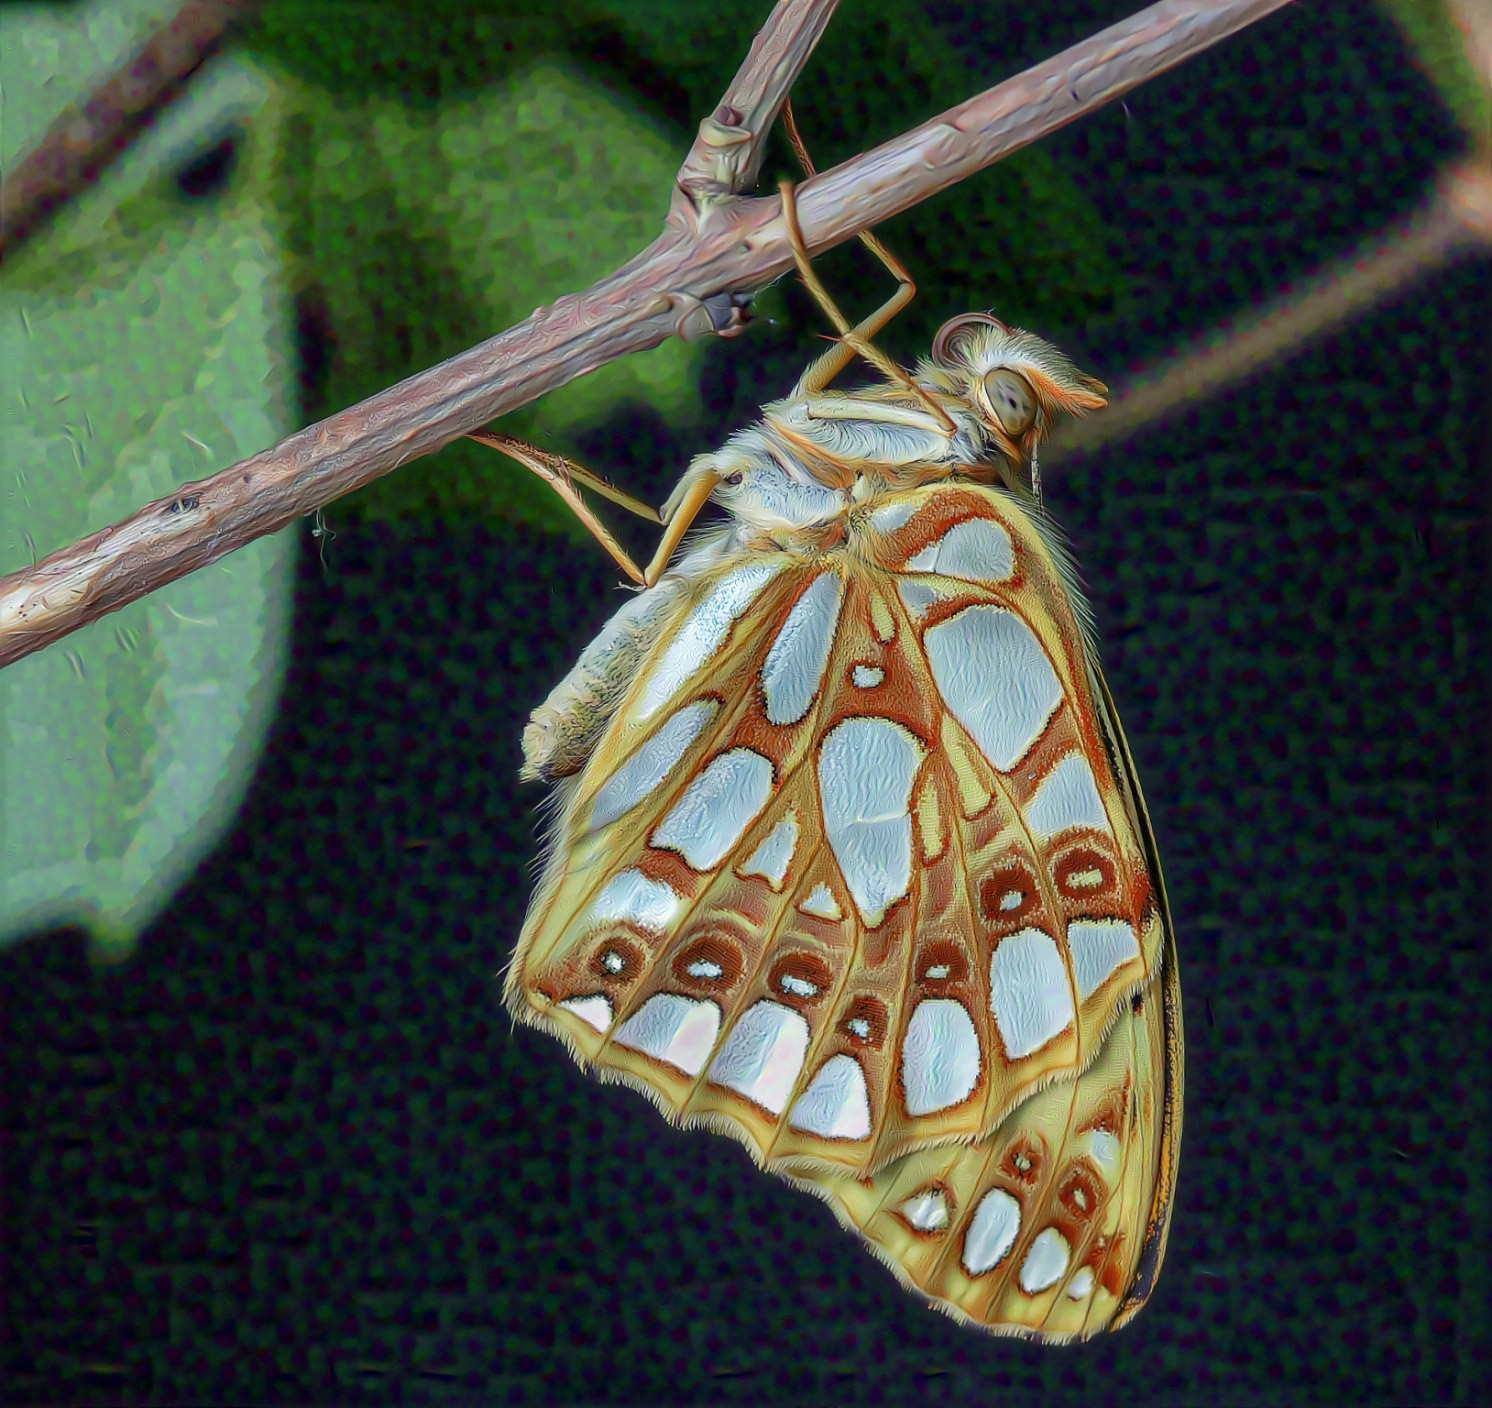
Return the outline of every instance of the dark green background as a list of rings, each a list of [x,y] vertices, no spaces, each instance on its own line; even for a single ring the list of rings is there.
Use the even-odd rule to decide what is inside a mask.
[[[45,934],[0,955],[4,1155],[0,1397],[9,1402],[820,1404],[1478,1403],[1492,1400],[1489,1291],[1487,518],[1492,270],[1485,258],[1433,274],[1335,335],[1120,446],[1052,468],[1048,495],[1091,584],[1108,673],[1151,804],[1179,932],[1188,1029],[1186,1132],[1170,1253],[1152,1305],[1119,1337],[1060,1351],[989,1338],[922,1308],[813,1201],[756,1172],[734,1142],[670,1129],[643,1098],[587,1079],[552,1040],[509,1028],[495,985],[527,903],[538,796],[515,783],[521,722],[620,599],[598,550],[497,522],[328,518],[338,535],[302,565],[292,668],[269,747],[237,827],[120,969],[92,970],[80,933]],[[1097,221],[1066,259],[1077,293],[1059,298],[1064,230],[1026,223],[1010,181],[965,203],[1007,217],[962,221],[955,191],[932,221],[889,233],[923,281],[922,312],[887,340],[906,356],[940,319],[973,303],[1026,319],[1108,381],[1270,296],[1409,209],[1460,138],[1390,26],[1366,3],[1296,5],[1043,143]],[[706,425],[683,430],[625,414],[583,438],[588,459],[657,501],[692,452],[718,442],[812,354],[818,324],[792,290],[776,316],[705,359]],[[910,97],[924,116],[1125,15],[1129,4],[980,5],[909,4],[864,47],[883,61],[912,33],[947,57],[941,81]],[[612,35],[591,57],[686,137],[738,57],[702,54],[671,69]],[[896,77],[845,63],[815,116],[825,162],[902,126],[885,95]],[[878,297],[879,277],[850,253],[824,260],[824,276],[854,309]],[[326,411],[327,329],[304,326],[307,414]],[[1012,295],[981,281],[985,261],[1044,271]]]

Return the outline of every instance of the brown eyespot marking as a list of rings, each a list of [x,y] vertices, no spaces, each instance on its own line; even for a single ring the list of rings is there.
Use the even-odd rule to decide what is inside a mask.
[[[591,973],[609,982],[625,985],[635,981],[643,969],[643,955],[638,945],[632,939],[608,932],[595,944],[587,965]]]
[[[770,971],[768,986],[774,997],[795,1008],[800,1009],[817,1005],[827,992],[832,982],[832,976],[826,962],[812,954],[797,952],[779,958]]]
[[[1102,1191],[1093,1175],[1083,1166],[1074,1166],[1065,1174],[1057,1192],[1058,1200],[1070,1217],[1081,1222],[1086,1222],[1092,1219],[1100,1205],[1102,1198]]]
[[[886,1007],[879,999],[869,996],[859,996],[850,1003],[839,1025],[840,1032],[849,1038],[853,1044],[861,1048],[880,1049],[886,1038],[888,1023]]]
[[[1116,883],[1116,872],[1111,860],[1097,851],[1087,847],[1077,847],[1062,856],[1055,866],[1055,878],[1058,890],[1067,898],[1078,900],[1089,899],[1112,892]]]
[[[1040,907],[1041,902],[1035,879],[1026,867],[1018,864],[1011,864],[996,870],[982,882],[979,892],[980,911],[989,923],[1015,928]]]
[[[968,964],[965,955],[956,944],[946,941],[932,941],[922,947],[916,967],[917,980],[934,995],[966,983],[968,976]]]
[[[681,986],[710,994],[722,994],[734,987],[739,980],[744,966],[740,948],[735,940],[720,929],[703,929],[695,933],[689,943],[673,958],[672,973]]]
[[[1044,1148],[1033,1139],[1021,1137],[1007,1150],[1000,1163],[1000,1169],[1011,1181],[1029,1187],[1034,1187],[1039,1183],[1045,1156]]]

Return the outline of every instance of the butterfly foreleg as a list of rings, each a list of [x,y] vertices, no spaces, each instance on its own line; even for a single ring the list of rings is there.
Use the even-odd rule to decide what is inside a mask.
[[[810,290],[841,333],[841,342],[815,361],[800,381],[800,388],[806,395],[821,391],[849,364],[857,350],[893,380],[905,383],[906,378],[894,364],[883,365],[855,344],[868,342],[916,297],[916,285],[909,272],[873,234],[861,230],[858,238],[898,281],[898,289],[884,304],[852,329],[809,269],[806,253],[799,260],[799,268]],[[790,101],[784,101],[782,118],[787,137],[806,175],[810,177],[818,173],[797,128]],[[797,255],[802,243],[800,234],[794,247]]]
[[[640,585],[645,583],[644,575],[580,496],[574,485],[580,483],[638,515],[656,523],[661,521],[656,511],[565,457],[540,449],[514,437],[496,431],[471,432],[469,438],[505,454],[549,484],[629,577]]]

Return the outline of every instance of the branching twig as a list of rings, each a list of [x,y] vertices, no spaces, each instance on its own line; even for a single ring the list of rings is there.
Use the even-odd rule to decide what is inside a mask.
[[[778,198],[742,199],[734,191],[760,160],[759,144],[833,7],[832,0],[780,0],[721,107],[705,123],[684,167],[665,231],[648,249],[584,293],[568,295],[495,338],[283,440],[280,444],[156,503],[0,582],[0,665],[11,662],[412,460],[619,356],[654,346],[674,333],[688,337],[734,329],[737,309],[750,294],[792,267]],[[831,247],[946,188],[1216,43],[1289,0],[1165,0],[862,156],[809,179],[798,192],[798,216],[811,252]]]

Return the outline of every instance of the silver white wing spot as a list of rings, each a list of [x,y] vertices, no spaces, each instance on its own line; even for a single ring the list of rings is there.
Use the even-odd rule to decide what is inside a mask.
[[[935,1232],[946,1230],[951,1220],[947,1197],[939,1187],[920,1191],[904,1201],[897,1210],[916,1231]]]
[[[939,538],[905,561],[905,570],[940,574],[958,579],[995,584],[1006,581],[1013,575],[1015,566],[1014,548],[1009,535],[1001,525],[979,516],[956,524]]]
[[[712,870],[731,851],[768,802],[774,781],[771,761],[749,749],[735,748],[718,755],[692,780],[680,798],[653,831],[651,842],[656,848],[676,850],[695,871]]]
[[[790,1122],[793,1128],[828,1138],[856,1140],[867,1138],[871,1131],[869,1095],[864,1074],[858,1062],[850,1055],[838,1054],[827,1061],[794,1105]]]
[[[912,786],[925,753],[921,743],[906,728],[880,717],[851,717],[837,724],[823,740],[818,761],[818,783],[827,839],[851,895],[867,926],[875,929],[889,907],[907,893],[910,884],[912,827],[909,808]]]
[[[798,906],[800,912],[818,918],[834,921],[843,917],[840,907],[833,895],[825,884],[819,882]]]
[[[774,1001],[760,1000],[745,1012],[731,1031],[710,1069],[710,1080],[745,1096],[775,1115],[780,1114],[803,1066],[810,1035],[806,1020],[797,1012]]]
[[[600,1033],[605,1034],[613,1019],[613,1010],[609,1000],[605,995],[597,994],[563,1001],[558,1005],[574,1013]]]
[[[1084,827],[1109,832],[1108,822],[1089,763],[1084,755],[1075,753],[1063,757],[1043,779],[1026,810],[1027,823],[1045,839],[1073,827]]]
[[[690,1076],[699,1074],[713,1047],[720,1027],[720,1011],[713,1002],[690,999],[678,994],[660,992],[652,997],[618,1029],[612,1040],[618,1045],[634,1049],[672,1065]]]
[[[1029,1294],[1038,1294],[1056,1284],[1065,1275],[1070,1255],[1070,1248],[1066,1240],[1057,1229],[1048,1227],[1039,1233],[1032,1243],[1022,1263],[1018,1278],[1021,1288]]]
[[[662,932],[676,915],[683,900],[666,882],[651,880],[636,868],[621,871],[604,885],[587,914],[587,921],[598,924],[620,920],[632,922],[649,931]]]
[[[767,720],[776,725],[794,724],[804,717],[820,687],[834,637],[843,597],[843,584],[836,572],[822,572],[797,600],[769,650],[761,672]]]
[[[870,517],[873,528],[879,533],[891,534],[906,524],[913,515],[918,505],[917,499],[910,498],[899,502],[887,503],[871,511]]]
[[[1111,974],[1127,961],[1140,956],[1139,942],[1134,930],[1127,922],[1117,919],[1077,919],[1070,922],[1067,929],[1068,946],[1072,957],[1079,999],[1084,1001],[1095,992]]]
[[[1020,1226],[1020,1206],[1015,1197],[1002,1189],[994,1189],[985,1194],[975,1211],[965,1236],[961,1259],[964,1269],[971,1275],[979,1275],[992,1269],[1008,1254],[1015,1242]]]
[[[951,999],[928,999],[918,1004],[908,1024],[903,1052],[903,1078],[907,1111],[914,1116],[930,1114],[962,1102],[976,1088],[981,1064],[978,1036],[970,1016],[961,1003]]]
[[[1009,1058],[1017,1059],[1034,1052],[1076,1019],[1066,969],[1054,940],[1040,929],[1028,928],[999,940],[991,959],[991,1009]]]
[[[738,874],[743,877],[758,875],[768,880],[774,890],[780,890],[786,878],[796,847],[799,831],[796,809],[790,809],[738,869]]]
[[[1107,1180],[1111,1181],[1117,1177],[1122,1167],[1122,1145],[1120,1140],[1114,1133],[1096,1128],[1089,1131],[1089,1155]]]
[[[688,615],[656,664],[635,707],[634,718],[645,720],[676,695],[680,687],[717,652],[733,624],[749,607],[763,587],[782,569],[783,563],[753,562],[727,573]]]
[[[937,687],[952,712],[997,770],[1008,773],[1041,737],[1062,698],[1062,689],[1049,659],[1030,629],[1013,612],[994,606],[975,604],[930,628],[923,638]]]
[[[591,811],[590,830],[595,831],[614,821],[644,800],[672,770],[716,712],[718,706],[712,700],[699,700],[676,712],[621,765],[598,791]]]

